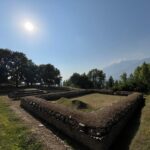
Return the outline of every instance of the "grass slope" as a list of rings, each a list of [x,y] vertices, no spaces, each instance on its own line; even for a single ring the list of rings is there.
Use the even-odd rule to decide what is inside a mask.
[[[112,105],[113,103],[123,100],[124,96],[120,96],[108,95],[104,94],[94,93],[95,94],[90,94],[83,96],[74,98],[71,100],[75,100],[75,99],[79,100],[88,104],[93,108],[95,109],[99,109],[103,107]]]
[[[130,120],[127,126],[118,138],[118,139],[114,145],[111,149],[112,150],[150,150],[150,95],[147,95],[145,98],[145,105],[141,111],[136,114],[132,120]]]
[[[145,106],[142,111],[140,120],[140,124],[137,132],[131,143],[130,148],[132,150],[150,150],[150,95],[149,95],[144,98],[146,98],[145,105]]]
[[[9,104],[4,100],[8,97],[2,96],[0,96],[0,150],[40,150],[42,147],[40,143],[36,141],[36,140],[31,134],[29,131],[23,124],[15,115],[9,107]]]
[[[52,102],[55,103],[67,106],[67,107],[74,108],[72,104],[73,99],[74,100],[77,100],[82,101],[82,102],[87,104],[89,106],[85,109],[80,109],[78,110],[85,111],[91,111],[100,109],[106,106],[109,106],[116,102],[123,100],[125,96],[119,96],[109,95],[96,93],[94,94],[88,94],[83,96],[70,99],[66,98],[60,98],[59,100],[55,101]]]

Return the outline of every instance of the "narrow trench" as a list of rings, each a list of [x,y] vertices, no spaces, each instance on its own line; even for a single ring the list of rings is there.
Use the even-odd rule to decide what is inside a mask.
[[[127,124],[122,131],[114,143],[111,147],[110,150],[128,150],[130,149],[130,145],[138,130],[140,126],[140,121],[142,112],[142,108],[139,108],[138,112],[135,114],[134,115],[128,122]],[[145,105],[144,103],[142,107]]]

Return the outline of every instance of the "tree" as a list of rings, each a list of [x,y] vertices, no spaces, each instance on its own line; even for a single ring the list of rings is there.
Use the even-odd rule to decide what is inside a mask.
[[[122,83],[125,84],[127,83],[127,73],[123,73],[120,77]]]
[[[38,79],[38,69],[37,65],[36,65],[31,61],[33,60],[28,60],[28,61],[23,71],[23,77],[25,82],[28,87],[30,85],[28,84],[33,85],[33,83],[34,83],[38,82],[37,77]]]
[[[62,77],[60,75],[60,71],[52,65],[51,64],[48,64],[44,65],[40,65],[38,70],[39,74],[38,80],[39,80],[41,84],[46,84],[50,86],[51,85],[57,85],[55,84],[59,85]]]
[[[69,80],[64,81],[64,85],[67,86],[71,86],[81,88],[87,89],[92,87],[92,83],[89,79],[85,73],[81,74],[81,75],[77,73],[73,73],[73,74],[69,79]]]
[[[61,80],[60,71],[52,65],[51,64],[43,65],[38,66],[33,63],[32,60],[29,60],[24,53],[19,52],[15,52],[7,49],[0,49],[0,83],[4,83],[8,82],[15,83],[16,87],[22,82],[25,82],[28,86],[29,84],[31,85],[34,83],[41,82],[39,83],[50,85],[59,85]]]
[[[76,87],[80,87],[80,82],[79,84],[80,80],[80,74],[76,73],[72,73],[74,74],[69,78],[71,79],[69,79],[71,84]]]
[[[122,90],[127,90],[134,91],[132,90],[137,91],[146,92],[150,90],[150,64],[143,63],[142,65],[137,67],[132,75],[131,73],[130,75],[127,79],[127,74],[125,73],[122,74],[120,80],[118,84],[118,87],[115,85],[115,89],[117,87],[117,89]]]
[[[117,79],[114,83],[113,90],[117,90],[115,91],[119,90],[119,83]]]
[[[63,86],[71,86],[71,81],[69,80],[64,80],[63,82]]]
[[[128,78],[127,81],[128,90],[130,91],[134,91],[136,86],[136,84],[135,79],[133,74],[131,73]]]
[[[22,78],[22,71],[24,68],[25,63],[26,65],[27,59],[25,55],[25,54],[18,52],[14,52],[10,50],[6,49],[0,49],[0,57],[1,55],[0,62],[1,62],[0,67],[0,72],[1,82],[8,82],[8,80],[14,81],[16,85],[17,88],[18,86],[18,85]]]
[[[10,78],[13,82],[14,80],[17,88],[19,84],[22,80],[23,82],[23,70],[24,70],[26,65],[27,65],[28,60],[25,54],[24,54],[20,52],[13,52],[12,57],[11,65],[9,69],[10,74]]]
[[[107,82],[108,83],[106,83],[108,88],[113,88],[114,84],[114,80],[112,76],[110,76]]]
[[[103,88],[104,87],[105,75],[102,70],[94,69],[93,69],[89,71],[88,76],[89,80],[93,83],[93,87],[96,88]]]
[[[56,85],[60,85],[60,83],[62,79],[61,74],[60,76],[60,71],[56,68],[55,67],[54,80],[54,84]]]
[[[79,82],[78,85],[81,89],[82,88],[87,89],[92,87],[92,83],[88,78],[86,74],[85,73],[81,75],[80,76]]]
[[[12,52],[10,50],[6,49],[0,49],[0,83],[4,83],[8,82],[9,72],[10,65],[9,67],[9,65],[11,61],[11,56]]]
[[[136,90],[141,91],[146,91],[150,90],[150,84],[149,86],[150,80],[150,69],[149,64],[143,63],[143,64],[135,69],[134,73],[134,77],[136,84]]]
[[[128,90],[128,86],[127,79],[128,81],[127,74],[128,73],[124,73],[120,76],[119,87],[121,90]]]

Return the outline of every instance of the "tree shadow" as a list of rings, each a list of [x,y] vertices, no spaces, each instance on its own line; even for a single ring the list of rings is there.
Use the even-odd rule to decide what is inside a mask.
[[[130,145],[138,130],[140,125],[140,121],[142,112],[142,108],[145,104],[145,102],[144,102],[141,108],[140,107],[134,116],[128,121],[128,123],[118,137],[115,142],[111,147],[110,150],[129,150],[130,146]]]

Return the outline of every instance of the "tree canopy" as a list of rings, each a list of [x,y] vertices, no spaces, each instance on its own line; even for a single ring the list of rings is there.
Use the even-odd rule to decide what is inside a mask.
[[[118,85],[115,86],[115,90],[117,88],[119,90],[123,90],[138,91],[147,92],[145,91],[150,91],[150,64],[144,63],[142,65],[137,67],[133,73],[132,75],[131,73],[129,77],[128,78],[126,73],[124,73],[122,74],[119,83],[118,81]]]
[[[93,69],[89,71],[87,75],[85,73],[80,75],[79,73],[73,73],[73,75],[69,78],[70,79],[66,81],[65,80],[64,85],[68,86],[72,86],[82,88],[102,88],[104,87],[105,75],[102,70],[94,69]]]
[[[21,52],[15,52],[8,49],[0,49],[0,83],[5,83],[7,82],[11,83],[15,83],[15,84],[17,88],[19,84],[24,82],[27,86],[32,85],[38,83],[49,85],[59,85],[61,80],[61,78],[60,71],[52,65],[51,64],[37,65],[33,62],[27,58],[25,54]]]

